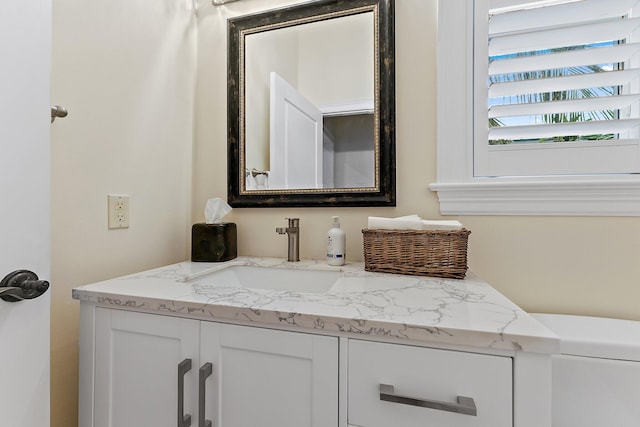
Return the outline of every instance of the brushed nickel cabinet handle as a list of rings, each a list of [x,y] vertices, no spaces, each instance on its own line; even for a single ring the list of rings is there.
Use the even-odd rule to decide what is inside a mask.
[[[206,380],[212,373],[212,363],[208,362],[203,365],[199,370],[199,416],[198,418],[199,422],[198,427],[211,427],[213,422],[209,420],[205,420],[206,414],[205,415],[206,395]]]
[[[403,396],[396,394],[393,385],[384,384],[380,384],[379,387],[381,401],[385,401],[402,404],[427,408],[473,416],[477,416],[477,409],[473,398],[457,396],[457,403],[451,403],[425,399]]]
[[[184,378],[187,372],[189,372],[191,369],[192,360],[188,358],[178,364],[178,412],[177,427],[191,427],[191,415],[187,414],[184,414]]]

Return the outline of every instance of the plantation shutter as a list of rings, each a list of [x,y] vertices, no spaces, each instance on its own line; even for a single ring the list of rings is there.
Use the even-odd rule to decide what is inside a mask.
[[[640,0],[548,0],[544,1],[502,0],[476,0],[476,25],[474,78],[474,176],[536,176],[545,175],[640,173],[640,13]]]

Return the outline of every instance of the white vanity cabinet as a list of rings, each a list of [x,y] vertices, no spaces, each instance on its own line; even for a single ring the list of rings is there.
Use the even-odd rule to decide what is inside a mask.
[[[302,333],[232,325],[159,315],[108,309],[92,306],[82,306],[82,321],[93,324],[93,330],[84,322],[81,335],[80,427],[129,427],[134,426],[173,427],[302,427],[329,427],[338,425],[338,338]]]
[[[513,425],[512,400],[512,358],[506,357],[365,341],[349,339],[348,394],[348,416],[350,425],[362,427],[418,427],[428,426],[451,427],[509,427]]]
[[[464,281],[366,272],[362,263],[351,263],[340,267],[341,275],[329,291],[311,291],[298,272],[317,279],[317,272],[328,270],[312,259],[296,263],[295,273],[304,292],[235,286],[221,287],[209,275],[230,266],[242,265],[272,269],[272,278],[283,272],[283,283],[291,277],[291,266],[282,259],[240,257],[230,263],[182,263],[76,288],[73,295],[80,301],[80,398],[79,427],[392,427],[551,427],[551,356],[560,349],[557,336],[486,283],[471,274]]]

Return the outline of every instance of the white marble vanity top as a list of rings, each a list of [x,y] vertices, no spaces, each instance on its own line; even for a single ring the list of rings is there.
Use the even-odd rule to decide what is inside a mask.
[[[365,272],[362,263],[350,263],[341,267],[332,267],[323,262],[304,260],[295,264],[273,258],[240,257],[226,263],[204,263],[184,262],[144,272],[79,287],[73,290],[73,299],[122,308],[154,311],[159,313],[192,316],[211,320],[253,322],[262,326],[274,325],[332,332],[344,332],[382,337],[390,337],[414,341],[544,353],[557,353],[559,343],[556,335],[485,282],[470,273],[465,280],[446,279]],[[209,272],[236,265],[249,265],[279,268],[330,270],[342,272],[341,280],[326,293],[310,293],[295,291],[212,286],[206,276]]]

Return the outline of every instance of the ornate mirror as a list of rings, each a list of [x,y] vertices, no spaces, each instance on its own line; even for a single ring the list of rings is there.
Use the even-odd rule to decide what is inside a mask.
[[[235,207],[334,206],[395,206],[395,93],[393,0],[323,0],[230,19],[228,26],[228,202]]]

